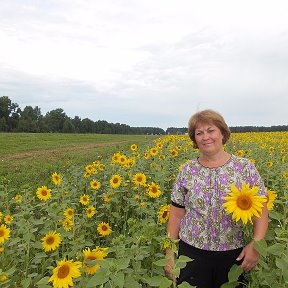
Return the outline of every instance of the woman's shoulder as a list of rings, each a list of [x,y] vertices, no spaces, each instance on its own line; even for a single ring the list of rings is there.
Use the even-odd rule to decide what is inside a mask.
[[[194,159],[190,159],[183,163],[182,165],[182,169],[180,170],[185,171],[186,171],[190,169],[192,167],[199,166],[198,158],[192,158]]]

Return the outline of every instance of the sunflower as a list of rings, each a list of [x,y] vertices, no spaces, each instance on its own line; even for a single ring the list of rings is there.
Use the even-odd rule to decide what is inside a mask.
[[[159,185],[158,185],[153,182],[148,186],[147,191],[148,195],[152,198],[158,198],[161,194],[161,192],[159,188]]]
[[[88,205],[89,203],[89,199],[90,201],[89,195],[84,194],[80,196],[80,198],[79,202],[84,205]]]
[[[21,203],[22,201],[22,195],[17,194],[14,198],[16,203]]]
[[[80,261],[76,261],[64,259],[58,262],[57,261],[57,265],[58,266],[53,269],[53,275],[49,278],[48,282],[53,282],[53,288],[69,288],[70,286],[74,286],[73,279],[73,278],[77,278],[81,276],[80,268],[82,267],[82,263]]]
[[[132,151],[136,151],[138,147],[137,146],[136,144],[132,144],[130,147],[130,148]]]
[[[274,152],[275,150],[275,149],[272,145],[269,149],[270,154]]]
[[[125,164],[125,167],[130,168],[134,166],[136,162],[136,157],[132,157],[128,158]]]
[[[151,155],[150,154],[147,150],[144,154],[144,157],[147,161],[149,159]]]
[[[267,167],[271,168],[273,166],[273,162],[272,161],[268,161],[266,164]]]
[[[244,156],[245,152],[244,150],[238,150],[236,154],[237,156],[242,157]]]
[[[114,153],[112,156],[112,162],[114,163],[115,162],[119,162],[120,156],[121,156],[120,152],[116,152],[118,153]]]
[[[155,147],[151,148],[149,151],[151,156],[156,156],[158,153],[158,149]]]
[[[92,167],[94,166],[90,164],[85,167],[85,171],[90,174],[92,174],[92,171],[96,168]]]
[[[110,185],[113,189],[117,188],[121,185],[122,179],[120,175],[112,175],[111,179],[110,180]]]
[[[105,165],[101,163],[100,163],[98,167],[99,170],[101,171],[105,170]]]
[[[272,210],[274,207],[274,202],[277,197],[277,196],[276,192],[273,191],[268,189],[267,192],[266,199],[267,197],[267,206],[268,210]]]
[[[0,254],[4,252],[5,248],[1,246],[0,247]]]
[[[121,154],[119,158],[119,163],[120,163],[124,165],[126,163],[127,159],[127,157],[125,155]]]
[[[170,237],[166,236],[161,242],[161,246],[163,250],[170,249],[172,249],[175,244],[175,240],[174,242]]]
[[[39,199],[45,201],[49,200],[51,197],[51,189],[48,189],[47,186],[43,186],[39,188],[37,188],[37,190],[36,194]]]
[[[156,144],[157,148],[162,149],[163,148],[163,144],[160,142],[159,142]]]
[[[62,181],[62,179],[60,175],[55,172],[52,174],[52,182],[56,185],[60,185]]]
[[[86,171],[83,175],[84,178],[89,178],[91,175],[91,173],[87,172]]]
[[[6,274],[0,274],[0,283],[3,282],[4,282],[9,279],[8,275]]]
[[[178,152],[177,151],[173,149],[174,150],[170,150],[170,153],[172,157],[177,157],[178,156]]]
[[[90,183],[90,187],[93,189],[98,190],[101,186],[100,182],[96,180],[92,180]]]
[[[159,155],[158,159],[162,161],[163,160],[165,159],[165,156],[163,155]]]
[[[114,193],[110,193],[102,196],[103,197],[103,201],[107,203],[109,203],[113,197]]]
[[[4,243],[5,241],[9,239],[11,230],[10,230],[9,226],[8,228],[5,224],[2,224],[0,227],[0,244]]]
[[[144,173],[136,173],[133,179],[133,182],[138,186],[145,186],[146,184],[146,177]]]
[[[169,218],[170,210],[170,205],[162,205],[158,213],[158,219],[160,224],[163,224],[167,222]]]
[[[11,215],[6,215],[4,218],[5,225],[6,223],[7,225],[11,223],[13,220],[13,216]]]
[[[109,224],[104,222],[102,222],[97,226],[97,230],[101,236],[105,236],[109,235],[112,231],[112,230]]]
[[[74,217],[74,209],[72,208],[68,208],[64,210],[64,213],[63,213],[66,218],[71,219]]]
[[[71,231],[74,225],[73,221],[71,219],[67,218],[65,218],[62,224],[63,227],[66,232]]]
[[[247,224],[248,220],[252,223],[252,216],[260,217],[262,211],[263,205],[262,203],[266,202],[266,196],[258,196],[256,195],[260,187],[254,186],[250,189],[250,185],[243,183],[240,191],[233,183],[231,186],[231,192],[223,199],[226,201],[223,205],[227,213],[230,214],[232,213],[232,218],[236,220],[236,222],[241,219],[244,224]]]
[[[99,260],[103,260],[107,255],[108,254],[104,251],[108,248],[98,248],[97,246],[95,250],[94,248],[91,252],[90,248],[85,248],[87,249],[83,250],[84,257],[83,266],[86,273],[92,275],[100,268],[100,265],[97,263],[94,264],[93,262]]]
[[[88,208],[87,206],[86,212],[87,218],[91,218],[95,215],[95,211],[96,211],[95,207],[91,206],[89,206]]]
[[[100,162],[99,160],[95,160],[92,162],[92,166],[97,167],[99,166]]]
[[[56,231],[50,231],[41,239],[42,241],[42,246],[45,252],[53,251],[57,249],[59,246],[61,242],[61,237],[60,233],[56,233]]]

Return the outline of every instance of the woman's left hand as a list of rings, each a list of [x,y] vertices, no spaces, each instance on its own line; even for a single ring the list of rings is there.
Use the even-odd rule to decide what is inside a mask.
[[[259,254],[256,250],[253,245],[253,241],[246,246],[245,246],[240,254],[237,258],[237,259],[235,260],[240,261],[242,260],[241,267],[243,268],[244,272],[248,272],[253,269],[254,269],[258,262],[259,258]]]

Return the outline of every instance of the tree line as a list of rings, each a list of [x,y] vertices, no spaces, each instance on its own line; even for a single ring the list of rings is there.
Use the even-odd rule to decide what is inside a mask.
[[[229,127],[229,128],[232,133],[236,133],[255,132],[275,132],[288,131],[288,125],[277,125],[273,126],[266,127],[262,126],[241,126]],[[188,128],[187,127],[181,128],[171,127],[166,130],[166,134],[172,134],[170,135],[181,134],[185,134],[188,132]]]
[[[161,128],[149,127],[130,127],[129,125],[117,123],[109,123],[104,120],[93,121],[87,118],[81,119],[78,115],[73,118],[68,117],[62,108],[53,109],[42,116],[41,109],[38,107],[27,106],[22,110],[17,103],[13,103],[8,96],[2,96],[0,99],[0,132],[20,132],[41,133],[45,133],[49,132],[54,133],[86,133],[109,134],[133,134],[138,135],[145,134],[153,134],[164,135],[165,131]]]
[[[8,96],[2,96],[0,99],[0,132],[20,132],[41,133],[45,133],[49,132],[54,133],[86,133],[109,134],[133,134],[137,135],[146,134],[162,135],[167,134],[187,134],[187,127],[182,128],[172,127],[167,128],[165,132],[162,128],[148,127],[130,127],[129,125],[117,123],[109,123],[104,120],[93,121],[88,118],[81,119],[78,115],[71,119],[62,108],[53,109],[42,116],[41,109],[38,107],[27,106],[22,110],[17,103],[13,103]],[[244,126],[230,127],[231,132],[237,133],[250,132],[263,132],[284,131],[288,131],[288,125],[280,125],[276,126],[265,127],[251,126]]]

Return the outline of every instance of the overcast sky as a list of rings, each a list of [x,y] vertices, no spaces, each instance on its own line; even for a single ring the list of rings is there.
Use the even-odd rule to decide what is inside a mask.
[[[209,108],[219,111],[225,118],[229,126],[255,125],[259,126],[288,125],[288,1],[284,0],[210,0],[37,0],[0,0],[0,96],[7,96],[23,110],[25,106],[40,107],[43,115],[56,108],[62,108],[69,117],[79,116],[81,119],[88,118],[94,121],[101,120],[133,126],[170,127],[186,127],[189,117],[197,111]]]

